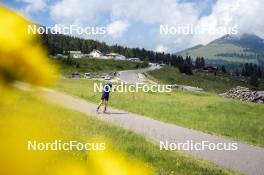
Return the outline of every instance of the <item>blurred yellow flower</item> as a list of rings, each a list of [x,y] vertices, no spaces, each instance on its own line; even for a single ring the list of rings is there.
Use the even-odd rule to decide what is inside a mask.
[[[52,65],[48,60],[46,52],[41,46],[39,38],[37,35],[31,34],[28,33],[28,26],[32,24],[16,13],[0,5],[0,17],[1,21],[0,34],[0,41],[1,45],[0,50],[0,82],[4,83],[11,82],[16,80],[30,83],[34,85],[48,85],[55,78],[56,72],[55,66]]]
[[[96,151],[90,152],[88,153],[87,162],[88,166],[91,171],[92,175],[152,175],[154,174],[151,168],[146,166],[145,164],[138,161],[133,161],[128,159],[126,156],[116,152],[110,149],[105,150],[107,151],[101,151],[103,152]]]
[[[41,151],[32,152],[27,150],[27,141],[30,139],[36,139],[44,142],[48,142],[57,138],[62,138],[66,136],[60,135],[58,130],[63,130],[63,128],[58,128],[56,121],[48,121],[43,111],[52,114],[61,110],[40,102],[33,98],[27,98],[22,105],[18,103],[19,99],[24,99],[31,94],[27,92],[20,93],[13,89],[12,93],[7,94],[4,103],[2,103],[0,113],[0,136],[1,140],[0,149],[0,175],[31,175],[40,174],[73,175],[151,175],[153,170],[142,163],[130,160],[124,155],[110,150],[99,152],[96,151],[87,153],[87,160],[75,159],[75,157],[65,156],[63,152]],[[36,85],[46,85],[52,82],[56,76],[56,68],[48,60],[46,52],[41,46],[38,36],[27,34],[29,22],[18,14],[0,5],[0,17],[1,21],[0,34],[0,93],[9,88],[5,85],[14,81],[21,81]],[[4,100],[2,94],[0,100]],[[60,115],[67,115],[66,112]],[[53,116],[55,118],[60,116]]]

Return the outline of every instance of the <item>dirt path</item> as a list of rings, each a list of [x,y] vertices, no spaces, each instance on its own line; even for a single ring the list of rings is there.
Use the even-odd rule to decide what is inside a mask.
[[[80,99],[72,97],[68,95],[51,90],[52,91],[41,91],[41,95],[49,101],[63,106],[89,115],[94,116],[98,118],[122,127],[133,131],[137,133],[142,134],[146,137],[154,140],[158,142],[162,141],[164,142],[168,141],[170,143],[177,143],[181,142],[184,143],[188,140],[191,140],[195,143],[200,143],[203,141],[207,141],[215,143],[231,143],[236,142],[231,140],[203,133],[203,132],[193,130],[162,122],[146,117],[134,114],[119,110],[113,109],[108,109],[112,114],[97,114],[95,111],[96,105]],[[223,167],[229,168],[240,171],[243,173],[253,175],[259,175],[264,174],[264,148],[248,145],[249,144],[238,143],[238,150],[234,151],[210,151],[212,150],[196,151],[193,150],[189,151],[184,151],[193,155],[204,159],[209,160]]]

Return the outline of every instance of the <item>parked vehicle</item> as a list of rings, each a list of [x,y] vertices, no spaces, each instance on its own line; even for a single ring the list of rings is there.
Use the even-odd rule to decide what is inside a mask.
[[[72,73],[71,76],[73,78],[80,78],[81,77],[80,73]]]
[[[111,80],[111,77],[109,76],[105,76],[105,78],[103,79],[107,80]]]
[[[84,73],[84,78],[87,79],[91,79],[91,74],[89,73]]]

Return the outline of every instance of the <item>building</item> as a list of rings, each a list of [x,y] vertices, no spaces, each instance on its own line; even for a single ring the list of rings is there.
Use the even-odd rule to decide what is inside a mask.
[[[207,66],[203,68],[203,71],[206,72],[213,72],[213,73],[218,71],[218,67],[214,66]]]
[[[84,57],[84,53],[83,55],[81,51],[69,51],[69,54],[71,58],[80,58]]]
[[[120,54],[116,53],[111,53],[104,55],[108,58],[118,60],[126,60],[126,57]]]
[[[103,54],[98,50],[95,49],[91,52],[90,52],[89,56],[96,58],[102,58],[103,56]]]
[[[130,58],[127,60],[135,62],[140,62],[140,59],[138,58]]]

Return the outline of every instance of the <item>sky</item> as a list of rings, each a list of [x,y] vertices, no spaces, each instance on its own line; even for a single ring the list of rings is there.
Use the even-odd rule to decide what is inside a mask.
[[[264,17],[263,19],[264,0],[254,0],[250,1],[246,0],[0,0],[1,4],[17,11],[35,23],[51,27],[57,24],[61,24],[66,26],[73,25],[77,25],[81,27],[105,27],[107,32],[100,35],[96,34],[92,35],[86,34],[79,35],[75,33],[73,35],[80,37],[99,40],[111,44],[117,44],[129,47],[138,47],[156,51],[173,53],[199,44],[206,44],[226,34],[239,34],[248,33],[257,35],[264,38]]]

